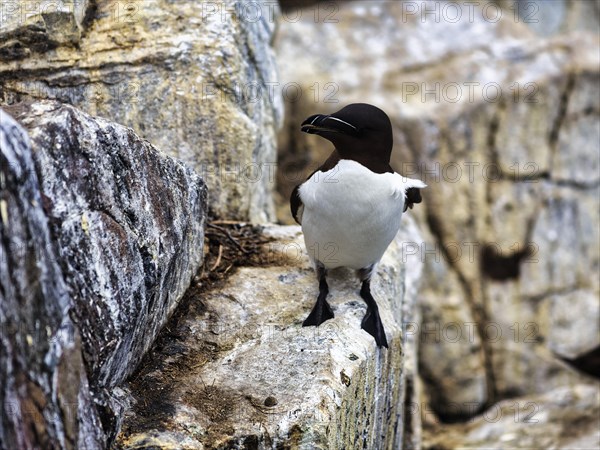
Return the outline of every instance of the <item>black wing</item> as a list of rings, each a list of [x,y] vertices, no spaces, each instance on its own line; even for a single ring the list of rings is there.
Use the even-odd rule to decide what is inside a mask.
[[[406,198],[405,202],[404,211],[405,211],[409,208],[413,208],[414,204],[419,203],[421,203],[422,199],[419,188],[413,188],[415,187],[407,189],[406,194]]]
[[[290,198],[290,202],[291,212],[294,219],[298,224],[301,224],[302,211],[303,209],[303,204],[299,194],[299,189],[300,185],[297,185],[293,190]]]

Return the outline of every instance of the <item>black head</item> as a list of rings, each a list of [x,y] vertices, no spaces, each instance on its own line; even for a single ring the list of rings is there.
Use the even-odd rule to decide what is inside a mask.
[[[386,113],[374,106],[362,103],[358,103],[349,105],[330,115],[312,115],[301,124],[301,131],[322,136],[333,143],[340,157],[344,159],[351,159],[361,162],[367,161],[372,164],[388,166],[390,159],[393,143],[392,128],[390,120]]]

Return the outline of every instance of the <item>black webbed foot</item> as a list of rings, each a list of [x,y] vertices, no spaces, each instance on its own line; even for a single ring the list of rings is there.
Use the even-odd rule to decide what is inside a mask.
[[[302,326],[318,326],[327,320],[332,319],[334,315],[332,310],[326,299],[329,289],[326,280],[326,270],[321,266],[317,266],[317,273],[319,277],[319,296],[310,314],[304,321]]]
[[[360,294],[367,304],[367,311],[361,323],[361,328],[363,329],[374,337],[378,347],[388,347],[385,331],[379,315],[377,304],[372,295],[370,289],[370,278],[371,268],[364,271],[360,271],[361,278],[365,277],[362,284]]]
[[[334,315],[329,304],[324,300],[320,301],[320,296],[308,317],[304,321],[302,326],[318,326],[327,320],[332,319]]]
[[[368,308],[366,313],[363,319],[361,324],[361,328],[373,336],[375,339],[377,346],[382,347],[388,348],[388,345],[384,328],[379,315],[378,310],[374,309]]]

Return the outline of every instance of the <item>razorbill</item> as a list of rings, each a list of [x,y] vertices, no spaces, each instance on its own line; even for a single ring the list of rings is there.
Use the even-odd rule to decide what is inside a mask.
[[[317,326],[335,316],[326,300],[329,290],[326,279],[328,269],[344,266],[355,269],[362,284],[360,294],[368,306],[361,327],[374,337],[378,346],[388,346],[384,328],[379,315],[377,304],[370,291],[370,281],[374,268],[399,230],[402,213],[421,201],[420,189],[426,187],[423,181],[405,178],[394,171],[389,164],[393,143],[391,122],[385,112],[369,104],[358,103],[349,105],[330,115],[312,115],[301,124],[301,131],[318,135],[332,142],[335,148],[329,157],[309,178],[294,189],[290,201],[292,215],[302,227],[306,247],[319,281],[319,295],[311,312],[302,326]]]

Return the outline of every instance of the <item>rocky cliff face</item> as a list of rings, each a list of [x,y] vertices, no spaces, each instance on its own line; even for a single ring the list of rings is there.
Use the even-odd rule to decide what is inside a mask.
[[[274,220],[272,194],[276,160],[275,133],[283,112],[271,44],[278,7],[274,2],[195,2],[187,3],[153,0],[142,2],[64,2],[64,12],[51,12],[57,7],[43,2],[28,6],[24,3],[8,4],[0,33],[6,40],[0,48],[0,101],[6,104],[33,98],[51,98],[70,103],[90,114],[104,117],[129,127],[169,155],[182,159],[204,177],[211,190],[211,209],[214,215],[224,218],[259,221]]]
[[[31,137],[44,214],[48,220],[51,243],[56,248],[51,258],[60,268],[69,299],[57,315],[68,325],[70,316],[75,325],[63,346],[80,359],[64,363],[64,371],[73,371],[72,378],[82,377],[67,397],[72,408],[80,407],[82,415],[70,414],[65,420],[66,438],[60,433],[61,422],[46,430],[40,425],[31,441],[58,447],[77,446],[77,435],[89,439],[88,448],[102,447],[119,428],[120,412],[127,400],[118,386],[132,372],[181,297],[202,259],[206,210],[219,217],[261,221],[273,218],[272,188],[275,165],[275,130],[282,114],[271,42],[278,5],[255,2],[207,2],[182,5],[166,1],[118,3],[78,1],[27,4],[20,2],[3,5],[0,27],[0,104],[17,105],[9,112],[20,120]],[[61,407],[44,385],[31,395],[22,394],[24,401],[50,405],[43,412],[47,415]],[[27,313],[11,303],[2,319],[3,340],[5,326]],[[34,335],[27,328],[13,335],[11,327],[7,339],[16,339],[14,354]],[[24,431],[16,428],[23,414],[11,413],[7,437],[20,435]],[[24,108],[20,102],[49,98],[74,105],[80,109],[40,102]],[[55,377],[56,368],[34,368],[30,370],[39,377]],[[185,160],[196,172],[158,152],[144,137],[168,154]],[[22,374],[24,364],[5,374],[9,384]],[[42,357],[44,343],[32,343],[33,357]],[[211,205],[207,205],[206,188],[198,174],[211,185]],[[56,324],[49,317],[48,333],[56,334]],[[93,118],[85,113],[106,117],[111,121]],[[43,267],[46,261],[40,256],[37,263]],[[3,273],[14,268],[3,265]],[[8,447],[27,446],[22,442]],[[37,280],[32,271],[30,282]]]
[[[419,447],[420,417],[406,413],[417,397],[415,332],[403,337],[404,323],[416,323],[414,303],[422,265],[418,260],[405,266],[401,240],[421,241],[409,218],[381,267],[374,288],[389,335],[391,351],[377,351],[372,338],[359,328],[364,308],[348,272],[331,277],[341,300],[333,303],[338,317],[326,327],[305,330],[299,325],[313,303],[316,284],[296,228],[232,226],[230,220],[208,226],[210,248],[204,249],[207,211],[220,218],[262,221],[274,218],[272,191],[275,169],[275,130],[283,112],[270,44],[278,6],[271,2],[206,2],[183,5],[161,0],[140,3],[64,2],[59,5],[10,5],[0,25],[0,101],[2,105],[2,169],[0,205],[2,245],[0,396],[3,408],[0,438],[1,448],[127,448],[151,445],[212,448],[218,444],[263,448],[286,446],[344,448],[359,442],[375,448]],[[184,295],[206,252],[208,259],[192,288]],[[232,229],[253,230],[241,244]]]
[[[590,415],[598,414],[598,384],[585,373],[594,373],[598,349],[598,246],[598,158],[598,2],[506,2],[467,6],[458,2],[312,2],[312,9],[282,15],[277,48],[283,79],[276,78],[272,42],[277,13],[275,3],[240,1],[188,3],[155,0],[142,2],[62,2],[62,6],[9,4],[0,23],[0,101],[10,115],[1,110],[0,245],[0,395],[1,407],[0,448],[101,448],[116,439],[117,448],[163,447],[340,448],[419,448],[421,419],[425,421],[427,447],[503,445],[525,435],[527,446],[572,448],[599,445]],[[275,170],[275,131],[283,113],[279,93],[288,101],[278,175],[282,197],[329,152],[319,140],[295,131],[304,117],[358,100],[378,104],[390,114],[396,131],[395,169],[428,182],[424,203],[414,210],[426,242],[408,220],[379,270],[376,291],[393,348],[383,353],[359,327],[364,308],[349,274],[341,270],[331,281],[336,319],[317,330],[299,327],[314,300],[316,286],[296,228],[269,226],[257,229],[226,220],[209,225],[207,261],[178,311],[176,305],[202,262],[207,210],[223,219],[262,221],[273,219],[272,183]],[[423,264],[426,286],[414,307]],[[472,423],[441,424],[472,417]],[[61,102],[26,102],[49,97]]]
[[[598,326],[598,273],[600,261],[598,208],[600,181],[597,144],[600,137],[599,53],[597,26],[580,26],[592,20],[579,6],[567,5],[555,29],[547,22],[526,23],[524,11],[502,10],[496,3],[456,17],[456,7],[439,2],[359,3],[342,4],[318,17],[307,13],[298,20],[283,23],[277,43],[282,83],[298,82],[305,94],[320,89],[320,98],[310,94],[300,99],[287,99],[287,125],[280,137],[282,169],[278,180],[283,198],[331,150],[313,137],[302,134],[293,126],[312,113],[333,111],[350,102],[369,102],[380,106],[389,114],[396,129],[393,167],[402,174],[421,178],[430,186],[423,191],[424,203],[415,210],[427,238],[422,250],[425,282],[420,301],[423,322],[420,328],[420,369],[433,409],[445,420],[459,420],[472,416],[503,398],[544,392],[555,387],[596,382],[565,361],[592,358],[600,342]]]
[[[27,350],[29,366],[9,368],[1,384],[29,383],[30,394],[24,397],[36,407],[31,414],[39,413],[52,420],[51,413],[60,413],[64,421],[62,430],[60,422],[46,429],[42,425],[35,436],[37,417],[25,432],[15,427],[24,411],[14,404],[13,422],[6,430],[9,435],[31,434],[32,445],[47,441],[50,447],[64,448],[77,446],[77,439],[92,439],[95,446],[103,446],[106,438],[118,428],[119,408],[117,387],[131,373],[184,293],[202,261],[207,189],[200,178],[182,163],[162,154],[127,128],[102,119],[96,119],[72,107],[55,102],[40,102],[6,109],[19,121],[30,137],[3,110],[2,121],[7,124],[2,149],[7,172],[3,195],[20,197],[2,204],[6,248],[2,251],[3,291],[7,301],[2,322],[10,352],[5,363],[11,367],[10,355]],[[54,385],[53,377],[58,377],[59,386]],[[26,306],[19,306],[20,297]]]

